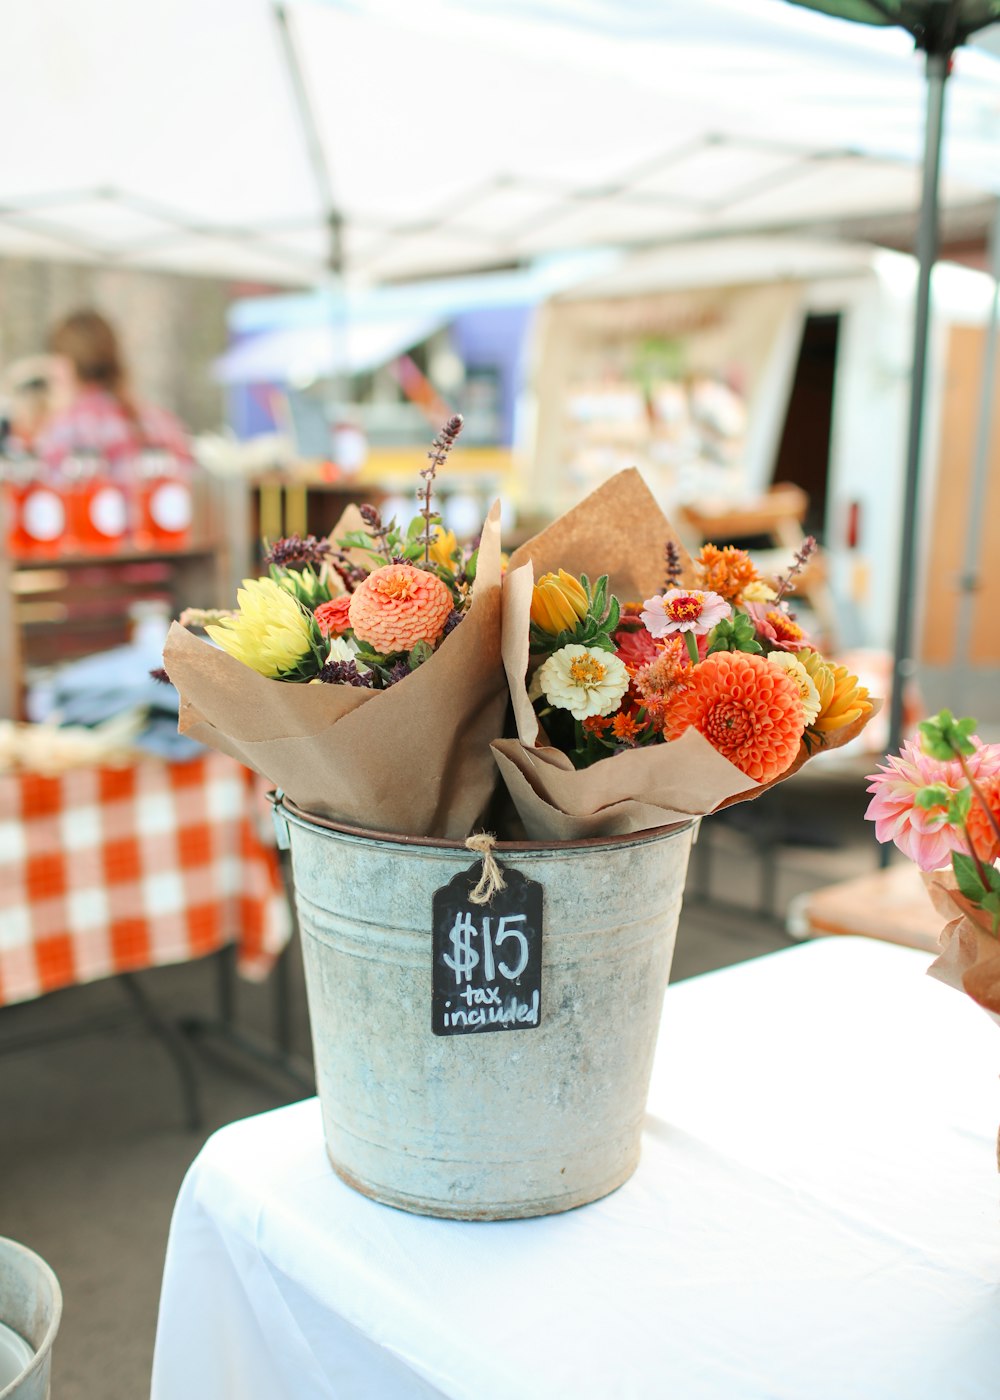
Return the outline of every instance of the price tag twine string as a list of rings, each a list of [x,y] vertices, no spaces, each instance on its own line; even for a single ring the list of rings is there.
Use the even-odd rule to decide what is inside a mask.
[[[488,904],[492,899],[493,895],[505,889],[506,884],[502,871],[493,854],[496,838],[490,833],[476,833],[465,840],[465,848],[482,857],[482,871],[479,881],[468,897],[477,905]]]

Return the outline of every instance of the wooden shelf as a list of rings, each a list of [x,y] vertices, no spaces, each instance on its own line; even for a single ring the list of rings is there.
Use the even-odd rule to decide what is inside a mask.
[[[111,553],[75,553],[28,558],[0,554],[0,718],[24,718],[25,668],[58,664],[122,644],[128,639],[130,606],[166,597],[175,616],[185,607],[230,607],[241,580],[249,574],[254,553],[247,484],[243,479],[215,478],[202,473],[195,480],[196,538],[180,549],[162,545],[147,551],[128,546]],[[0,541],[7,536],[0,494]],[[52,575],[32,588],[32,576]],[[156,566],[144,574],[143,565]]]

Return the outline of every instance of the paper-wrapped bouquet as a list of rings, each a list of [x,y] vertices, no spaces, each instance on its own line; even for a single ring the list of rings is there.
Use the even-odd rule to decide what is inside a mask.
[[[919,726],[919,736],[905,741],[899,753],[888,758],[871,777],[871,801],[866,815],[874,822],[877,840],[892,843],[919,866],[933,904],[947,922],[941,934],[942,955],[929,967],[928,972],[969,995],[1000,1024],[1000,772],[1000,743],[984,743],[975,732],[977,722],[971,718],[956,719],[945,709]]]
[[[270,549],[270,576],[245,582],[235,614],[200,619],[214,646],[175,623],[164,650],[164,669],[181,694],[181,730],[257,769],[304,811],[344,824],[381,832],[462,839],[474,828],[490,801],[497,780],[489,745],[502,732],[508,696],[500,654],[500,530],[498,505],[489,513],[476,551],[461,550],[432,510],[431,486],[462,425],[458,417],[447,424],[433,445],[420,494],[421,510],[407,530],[383,520],[375,508],[348,509],[329,541],[289,539]]]
[[[740,549],[706,547],[690,559],[636,471],[624,471],[515,552],[501,586],[499,507],[490,511],[475,552],[460,548],[432,509],[431,486],[462,425],[454,418],[436,439],[419,495],[421,511],[405,530],[370,506],[349,510],[328,541],[283,540],[269,550],[270,576],[245,582],[236,612],[200,618],[210,642],[175,624],[164,652],[165,669],[181,693],[181,729],[262,772],[301,810],[348,826],[386,833],[461,840],[488,821],[498,837],[547,842],[622,835],[681,823],[757,794],[793,772],[817,749],[847,742],[865,723],[875,708],[856,678],[815,652],[790,607],[796,576],[812,545],[772,587]],[[499,772],[517,816],[505,827],[499,802],[487,819]]]
[[[798,572],[814,547],[810,540],[788,574],[771,587],[740,548],[705,546],[696,560],[689,557],[636,470],[622,472],[513,554],[503,588],[503,651],[517,734],[493,744],[499,768],[530,838],[547,840],[621,835],[680,822],[750,798],[793,773],[817,750],[843,744],[858,733],[876,708],[857,678],[816,652],[788,604]]]

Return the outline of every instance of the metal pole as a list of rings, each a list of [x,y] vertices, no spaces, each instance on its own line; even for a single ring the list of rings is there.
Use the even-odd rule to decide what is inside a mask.
[[[960,596],[956,623],[955,688],[956,702],[961,705],[970,688],[971,648],[975,594],[980,582],[980,569],[994,419],[993,400],[1000,332],[1000,199],[994,209],[990,241],[990,271],[993,281],[991,308],[985,336],[976,442],[973,460],[963,557],[964,567],[959,580]]]
[[[902,741],[904,690],[915,669],[912,657],[913,603],[926,368],[929,333],[931,276],[938,249],[938,195],[944,109],[945,84],[950,68],[951,54],[947,52],[927,54],[927,97],[922,195],[917,241],[918,283],[915,313],[911,389],[900,545],[897,605],[890,702],[888,751],[895,754]],[[893,846],[888,842],[879,848],[879,866],[886,869],[892,858]]]
[[[928,81],[922,197],[917,241],[918,281],[914,330],[911,390],[900,546],[900,555],[889,730],[889,751],[894,752],[901,742],[904,688],[915,667],[912,660],[913,595],[926,371],[929,333],[931,274],[938,252],[938,195],[945,89],[951,59],[950,53],[931,53],[926,56]]]

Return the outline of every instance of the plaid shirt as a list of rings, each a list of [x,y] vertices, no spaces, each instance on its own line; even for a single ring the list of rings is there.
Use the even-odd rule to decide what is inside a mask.
[[[52,468],[58,468],[66,457],[81,450],[96,453],[113,468],[120,464],[125,465],[145,448],[161,449],[187,465],[192,459],[188,435],[178,420],[170,413],[153,405],[138,405],[138,422],[127,414],[115,396],[99,388],[87,388],[80,393],[72,405],[53,419],[39,434],[35,446],[36,453]]]

